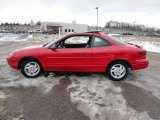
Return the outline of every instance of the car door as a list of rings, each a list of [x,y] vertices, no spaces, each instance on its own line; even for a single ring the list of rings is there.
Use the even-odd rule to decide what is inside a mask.
[[[67,44],[71,46],[74,48],[64,48],[59,47],[55,49],[49,49],[46,54],[45,61],[45,67],[47,70],[64,71],[77,71],[81,72],[86,71],[90,71],[92,68],[92,49],[89,47],[85,47],[81,48],[77,47],[77,48],[75,47],[76,45],[74,47],[71,45],[73,44]],[[76,38],[76,36],[73,36],[68,38],[61,42],[64,42],[63,45],[67,39],[71,39],[72,37]],[[90,37],[91,36],[81,36],[79,37],[84,37],[88,38],[89,41]],[[77,46],[80,44],[78,42],[78,44]],[[69,41],[72,42],[74,41]],[[75,42],[77,42],[76,40]],[[81,40],[80,42],[82,42]]]
[[[93,53],[93,71],[98,72],[104,72],[106,69],[107,63],[111,60],[113,55],[112,54],[112,47],[110,43],[106,40],[103,39],[103,38],[96,36],[94,36],[92,40],[92,45],[91,45]]]

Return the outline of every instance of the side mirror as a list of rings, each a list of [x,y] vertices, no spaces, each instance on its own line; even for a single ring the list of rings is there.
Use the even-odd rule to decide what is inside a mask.
[[[55,50],[57,48],[56,45],[57,44],[52,44],[54,45],[50,46],[50,49]]]
[[[50,43],[46,43],[42,46],[44,47]]]

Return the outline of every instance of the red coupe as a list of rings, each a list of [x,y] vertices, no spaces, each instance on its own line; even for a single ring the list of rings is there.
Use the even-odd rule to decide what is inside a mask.
[[[143,69],[147,67],[149,63],[146,59],[146,50],[137,45],[130,44],[126,44],[118,41],[114,38],[108,35],[97,32],[86,32],[82,33],[70,33],[64,36],[58,40],[48,44],[24,48],[20,50],[15,51],[7,57],[7,62],[12,68],[20,70],[25,77],[32,78],[38,77],[42,72],[57,71],[83,72],[104,72],[108,75],[110,79],[115,80],[122,80],[126,78],[130,69],[133,70]]]

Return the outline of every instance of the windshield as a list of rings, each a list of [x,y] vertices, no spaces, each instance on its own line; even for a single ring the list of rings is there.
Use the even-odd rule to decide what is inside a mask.
[[[125,44],[125,42],[115,37],[111,34],[109,34],[108,37],[112,39],[114,41],[120,44]]]
[[[54,44],[62,38],[61,36],[60,38],[56,39],[51,42],[44,45],[44,47],[48,47],[52,45],[53,44]]]
[[[42,47],[48,47],[53,44],[57,42],[59,40],[54,40],[53,42],[49,43],[48,43]]]

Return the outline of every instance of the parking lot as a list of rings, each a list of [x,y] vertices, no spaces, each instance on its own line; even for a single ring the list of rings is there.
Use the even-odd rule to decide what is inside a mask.
[[[151,120],[153,119],[160,120],[160,64],[160,54],[156,53],[148,52],[147,57],[150,62],[149,68],[142,70],[135,71],[131,71],[128,77],[123,81],[112,81],[107,78],[104,74],[100,73],[54,73],[47,77],[42,76],[38,78],[34,79],[28,79],[23,76],[19,71],[11,69],[7,64],[5,58],[11,51],[27,46],[45,43],[45,41],[25,41],[21,42],[8,42],[3,44],[0,48],[0,120],[90,120]]]

